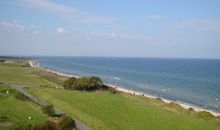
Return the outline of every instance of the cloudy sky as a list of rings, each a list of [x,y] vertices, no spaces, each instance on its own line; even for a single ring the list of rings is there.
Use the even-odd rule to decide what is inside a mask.
[[[187,58],[220,58],[220,0],[130,0],[111,0],[109,1],[99,0],[26,0],[0,0],[0,55],[14,55],[37,56],[102,56],[125,57],[164,57]]]

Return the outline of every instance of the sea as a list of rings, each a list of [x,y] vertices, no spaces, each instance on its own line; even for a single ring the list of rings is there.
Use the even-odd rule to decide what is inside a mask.
[[[79,76],[98,76],[106,83],[119,86],[124,88],[151,94],[159,97],[177,101],[209,109],[220,112],[220,60],[212,59],[185,59],[143,58],[126,58],[104,57],[33,57],[40,65],[42,67],[52,70],[68,74],[71,74]]]

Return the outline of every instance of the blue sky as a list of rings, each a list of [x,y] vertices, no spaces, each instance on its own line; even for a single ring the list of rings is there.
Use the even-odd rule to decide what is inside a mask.
[[[173,0],[113,0],[109,1],[95,0],[35,0],[0,0],[0,55],[53,56],[102,56],[125,57],[159,57],[190,58],[220,58],[220,0],[185,0],[183,1]]]

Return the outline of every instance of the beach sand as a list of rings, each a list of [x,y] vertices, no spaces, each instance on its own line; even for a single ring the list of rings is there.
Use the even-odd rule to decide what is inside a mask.
[[[182,108],[187,109],[192,108],[197,112],[205,111],[210,113],[214,116],[220,116],[220,113],[215,111],[204,108],[194,105],[179,101],[176,101],[172,100],[159,97],[155,96],[151,94],[142,92],[129,89],[128,89],[118,86],[107,83],[104,83],[104,85],[106,85],[115,89],[120,92],[122,92],[135,95],[140,96],[142,96],[152,99],[160,98],[163,102],[168,103],[174,103],[179,104]],[[62,76],[67,77],[74,77],[79,78],[79,76],[67,74],[62,73],[48,69],[41,67],[38,65],[36,66],[34,62],[30,60],[29,63],[31,67],[36,67],[49,72]]]

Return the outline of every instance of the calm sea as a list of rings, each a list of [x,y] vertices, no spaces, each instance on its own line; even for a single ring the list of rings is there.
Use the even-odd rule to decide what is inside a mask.
[[[180,101],[220,111],[220,60],[191,59],[176,59],[132,58],[113,58],[105,57],[107,58],[75,57],[34,57],[40,64],[40,66],[53,70],[69,74],[72,74],[80,76],[92,76],[92,75],[101,77],[103,81],[126,88],[153,94],[157,96]]]

